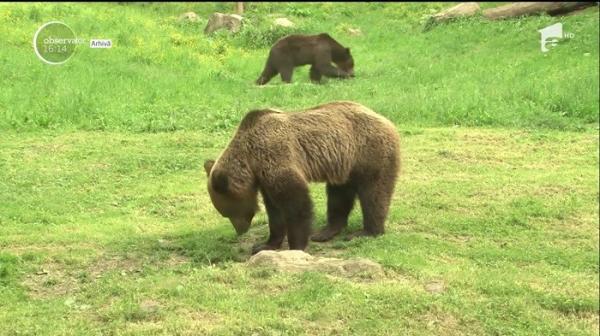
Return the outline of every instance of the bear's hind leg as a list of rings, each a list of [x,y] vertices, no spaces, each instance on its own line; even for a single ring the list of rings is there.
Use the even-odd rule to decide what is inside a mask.
[[[347,239],[351,239],[355,237],[364,236],[377,236],[383,234],[385,230],[384,226],[393,194],[395,183],[395,177],[394,173],[386,174],[382,172],[384,175],[376,179],[369,180],[365,180],[364,184],[360,185],[358,189],[358,195],[362,211],[363,219],[363,230],[350,235]]]
[[[354,185],[348,182],[347,184],[338,186],[329,184],[326,185],[327,199],[327,226],[315,234],[311,238],[312,241],[321,242],[328,241],[341,232],[348,225],[348,217],[353,207],[356,196],[356,189]]]
[[[309,73],[311,81],[315,83],[320,83],[322,76],[322,75],[315,65],[312,65],[310,69],[310,73]]]
[[[283,241],[286,235],[286,229],[284,220],[281,211],[276,208],[271,200],[263,193],[263,197],[268,217],[269,232],[270,231],[268,240],[264,243],[255,244],[252,248],[252,254],[255,254],[263,250],[275,250],[280,248]]]
[[[279,71],[281,78],[282,81],[286,83],[291,83],[292,78],[294,69],[293,65],[287,65],[280,67]]]

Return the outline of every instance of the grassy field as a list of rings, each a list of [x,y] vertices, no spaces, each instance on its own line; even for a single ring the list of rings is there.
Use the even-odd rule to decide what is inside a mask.
[[[95,4],[0,4],[0,192],[0,335],[597,335],[599,330],[599,136],[599,23],[597,7],[573,16],[554,18],[545,16],[501,22],[467,19],[421,31],[425,16],[450,4],[329,4],[249,4],[245,29],[237,35],[219,33],[208,39],[201,34],[210,12],[227,12],[232,4]],[[237,238],[231,225],[213,209],[206,191],[202,161],[219,155],[247,110],[267,106],[287,110],[304,108],[335,100],[355,100],[394,120],[402,137],[404,165],[384,237],[310,244],[308,252],[317,256],[365,257],[383,264],[386,277],[376,280],[335,277],[315,272],[291,274],[246,268],[251,245],[267,237],[267,216],[261,211],[248,234]],[[272,41],[290,32],[328,32],[354,51],[357,77],[347,81],[329,80],[321,85],[310,84],[307,69],[297,69],[293,85],[283,85],[278,78],[264,88],[254,86]],[[56,19],[66,22],[83,38],[112,38],[113,49],[81,48],[64,66],[48,66],[37,59],[31,47],[32,36],[41,24]],[[575,36],[545,54],[540,52],[538,29],[557,22]],[[317,228],[325,225],[324,185],[313,185]],[[289,31],[269,27],[269,20],[282,15],[299,24]],[[191,9],[201,16],[199,23],[178,23],[177,16]],[[353,211],[348,232],[361,228],[360,211]],[[360,28],[364,36],[349,36],[347,27]]]

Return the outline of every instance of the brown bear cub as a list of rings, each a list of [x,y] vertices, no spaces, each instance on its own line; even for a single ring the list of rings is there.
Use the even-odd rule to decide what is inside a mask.
[[[372,236],[384,234],[384,225],[394,190],[400,164],[400,150],[399,137],[394,125],[389,121],[366,107],[354,102],[333,102],[290,114],[270,109],[250,111],[242,120],[232,140],[216,161],[206,161],[204,165],[208,178],[208,191],[213,204],[220,214],[229,218],[238,234],[246,233],[257,210],[257,193],[261,192],[267,212],[270,232],[267,242],[253,246],[252,254],[267,249],[279,249],[286,235],[290,249],[304,250],[308,243],[313,217],[313,208],[308,186],[308,182],[326,182],[327,204],[327,226],[311,237],[313,241],[326,241],[331,239],[346,227],[356,197],[361,203],[364,229],[356,234]]]
[[[292,78],[294,68],[298,66],[311,64],[310,79],[314,82],[319,82],[323,76],[329,77],[346,78],[354,76],[354,62],[349,48],[344,47],[326,33],[316,35],[290,35],[280,39],[272,46],[264,69],[256,84],[263,85],[267,83],[275,76],[279,73],[283,82],[290,83]],[[333,62],[338,66],[336,67],[331,64]]]

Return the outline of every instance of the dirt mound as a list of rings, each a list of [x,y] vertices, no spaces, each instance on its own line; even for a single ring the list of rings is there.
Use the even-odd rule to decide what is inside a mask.
[[[354,277],[374,279],[382,278],[384,275],[383,269],[380,264],[363,258],[351,259],[347,260],[336,258],[315,257],[305,252],[297,250],[267,251],[269,250],[258,253],[250,258],[246,264],[250,267],[270,267],[285,272],[291,272],[314,271],[323,272],[332,275],[351,278]]]

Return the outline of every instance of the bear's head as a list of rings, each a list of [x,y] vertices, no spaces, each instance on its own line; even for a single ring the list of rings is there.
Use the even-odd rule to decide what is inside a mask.
[[[344,50],[339,55],[335,55],[333,56],[338,56],[333,58],[333,62],[337,65],[339,69],[345,72],[348,76],[353,77],[354,77],[354,61],[350,51],[350,48],[344,48]]]
[[[223,171],[213,168],[215,161],[211,160],[206,160],[204,166],[208,178],[207,187],[211,200],[214,206],[221,215],[229,219],[234,227],[238,235],[240,235],[248,231],[252,220],[255,214],[258,210],[257,195],[256,190],[251,190],[239,192],[231,189],[229,176]]]

